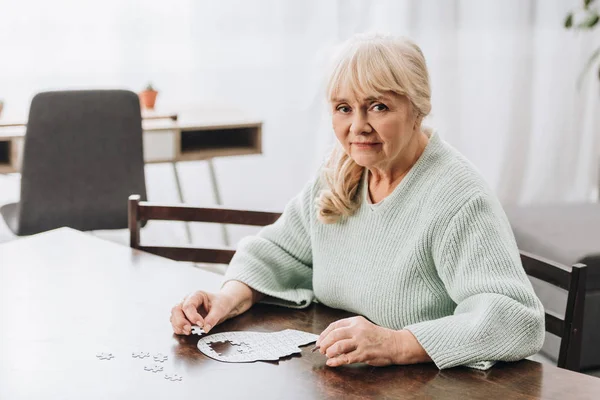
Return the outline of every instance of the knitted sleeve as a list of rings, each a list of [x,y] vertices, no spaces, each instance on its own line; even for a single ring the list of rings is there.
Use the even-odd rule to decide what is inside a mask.
[[[238,280],[258,291],[267,295],[261,302],[281,305],[294,308],[305,308],[313,301],[314,296],[312,288],[312,250],[310,233],[311,213],[315,213],[313,191],[316,181],[310,181],[300,193],[287,204],[282,215],[275,223],[264,228],[255,236],[245,238],[240,242],[237,250],[225,274],[225,282],[232,280]]]
[[[484,195],[478,195],[465,203],[451,219],[439,240],[433,240],[432,254],[437,271],[456,307],[452,316],[417,323],[404,328],[413,333],[425,350],[440,369],[463,365],[480,369],[488,369],[496,361],[518,361],[539,351],[543,343],[545,330],[543,306],[535,294],[522,266],[512,231],[499,202]]]

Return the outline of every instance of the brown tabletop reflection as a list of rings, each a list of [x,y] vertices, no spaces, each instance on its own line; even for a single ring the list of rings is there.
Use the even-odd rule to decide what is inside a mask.
[[[301,354],[290,356],[277,362],[222,363],[204,356],[196,348],[197,336],[182,337],[172,334],[169,323],[170,308],[186,293],[197,289],[218,290],[222,280],[221,276],[102,240],[87,234],[65,228],[0,245],[0,399],[40,398],[83,399],[127,399],[192,398],[215,399],[244,398],[277,399],[346,398],[466,398],[489,399],[503,398],[600,399],[600,379],[529,361],[497,364],[489,372],[460,368],[440,371],[433,365],[397,366],[381,368],[357,365],[333,369],[325,366],[325,356],[310,352],[311,345],[304,347]],[[213,332],[244,330],[267,332],[290,328],[319,333],[331,322],[351,314],[316,304],[304,310],[294,310],[259,304],[246,313],[215,328]],[[164,353],[169,357],[160,373],[144,371],[144,366],[154,364],[153,360],[132,358],[132,352]],[[175,373],[184,377],[180,383],[164,379],[164,373]],[[116,358],[106,361],[96,359],[96,353],[111,352]]]

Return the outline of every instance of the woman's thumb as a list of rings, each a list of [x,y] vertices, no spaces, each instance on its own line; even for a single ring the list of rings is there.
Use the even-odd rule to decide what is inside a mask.
[[[208,313],[204,319],[203,330],[207,333],[225,317],[226,310],[222,306],[218,305],[213,305]]]

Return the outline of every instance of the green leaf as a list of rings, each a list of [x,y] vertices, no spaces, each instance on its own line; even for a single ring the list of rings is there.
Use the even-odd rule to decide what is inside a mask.
[[[589,5],[595,1],[593,0],[584,0],[584,9],[588,9]]]
[[[596,12],[588,12],[586,17],[582,22],[577,25],[577,28],[584,29],[590,29],[594,27],[597,24],[600,17]]]
[[[573,14],[571,13],[569,13],[566,18],[564,22],[564,25],[567,29],[572,27],[573,23]]]
[[[577,87],[581,87],[582,86],[583,78],[584,80],[585,76],[596,61],[596,60],[600,58],[600,47],[595,50],[595,51],[589,58],[587,62],[578,79]]]

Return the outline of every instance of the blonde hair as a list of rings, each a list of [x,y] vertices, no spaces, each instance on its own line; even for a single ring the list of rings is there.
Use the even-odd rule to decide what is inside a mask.
[[[427,116],[431,110],[429,77],[423,53],[415,43],[405,38],[376,34],[361,34],[353,37],[342,45],[334,61],[327,87],[328,100],[335,98],[339,89],[347,85],[358,98],[371,96],[378,97],[389,91],[404,96],[410,100],[415,111],[422,117]],[[321,179],[326,188],[322,190],[317,200],[318,219],[325,224],[338,222],[341,218],[353,215],[361,204],[357,195],[361,178],[366,169],[359,165],[349,156],[338,142],[330,154],[321,171]]]

